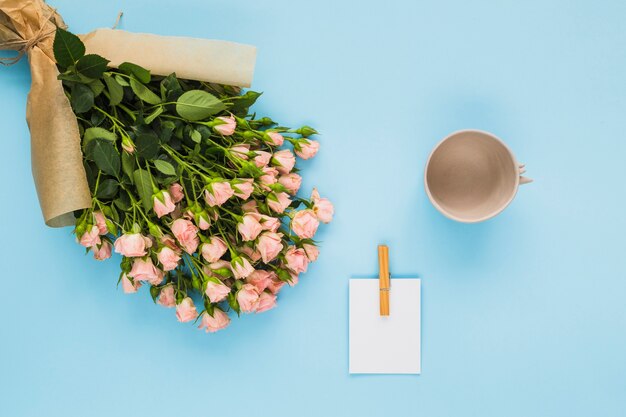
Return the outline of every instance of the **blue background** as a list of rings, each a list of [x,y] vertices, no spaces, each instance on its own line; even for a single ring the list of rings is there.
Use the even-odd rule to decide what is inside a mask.
[[[49,229],[42,222],[30,172],[29,137],[24,115],[30,79],[26,61],[0,70],[3,196],[0,206],[0,254],[4,271],[0,309],[0,416],[128,416],[187,415],[358,416],[407,415],[436,416],[624,416],[626,412],[626,269],[624,240],[626,91],[626,3],[621,1],[329,1],[94,1],[54,0],[72,30],[79,33],[112,24],[119,9],[125,12],[122,29],[230,40],[259,46],[254,89],[265,92],[256,109],[288,125],[312,124],[322,132],[320,156],[304,164],[306,193],[315,185],[336,204],[336,221],[321,230],[322,255],[296,287],[284,290],[274,311],[234,321],[229,329],[211,336],[176,321],[172,311],[153,304],[144,287],[140,294],[125,295],[116,285],[118,262],[96,262],[75,244],[69,229]],[[423,278],[422,376],[348,376],[347,278],[377,273],[376,244],[389,244],[392,272],[400,276],[418,275]],[[536,182],[522,188],[513,204],[500,216],[483,224],[463,225],[444,218],[429,204],[423,189],[423,166],[431,148],[445,135],[460,128],[481,128],[501,136],[510,146]]]

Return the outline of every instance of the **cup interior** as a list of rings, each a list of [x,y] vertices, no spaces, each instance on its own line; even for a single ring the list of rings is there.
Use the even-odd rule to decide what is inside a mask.
[[[425,172],[426,189],[432,202],[442,213],[455,220],[466,222],[478,222],[494,216],[504,209],[514,197],[519,183],[519,172],[516,161],[504,143],[488,133],[479,131],[462,131],[451,135],[439,144],[431,155]]]

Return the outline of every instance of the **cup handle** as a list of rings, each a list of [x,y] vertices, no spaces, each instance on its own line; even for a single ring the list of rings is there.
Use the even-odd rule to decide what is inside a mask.
[[[519,184],[521,185],[533,182],[533,179],[520,175],[523,174],[526,172],[525,164],[520,164],[519,167],[519,171],[520,177]]]

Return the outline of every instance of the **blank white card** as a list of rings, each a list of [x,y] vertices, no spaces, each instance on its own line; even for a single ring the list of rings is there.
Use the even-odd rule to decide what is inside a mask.
[[[349,284],[349,373],[354,374],[417,374],[421,372],[420,332],[421,288],[419,279],[391,279],[390,298],[390,316],[382,317],[379,313],[379,279],[367,279],[353,278]]]

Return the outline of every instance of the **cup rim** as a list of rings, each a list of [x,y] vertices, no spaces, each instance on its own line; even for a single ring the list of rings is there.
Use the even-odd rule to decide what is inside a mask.
[[[480,129],[460,129],[449,134],[436,144],[430,153],[424,169],[424,187],[427,195],[430,201],[437,210],[446,217],[452,220],[464,223],[477,223],[488,220],[498,215],[508,207],[514,199],[518,192],[520,179],[519,170],[519,164],[514,154],[505,142],[494,134]],[[428,169],[434,153],[439,149],[442,144],[454,136],[465,133],[477,133],[488,137],[499,143],[508,153],[517,171],[517,175],[515,175],[515,185],[512,193],[508,200],[497,210],[485,216],[475,219],[470,220],[455,216],[445,210],[436,200],[433,196],[429,188],[428,181]]]

